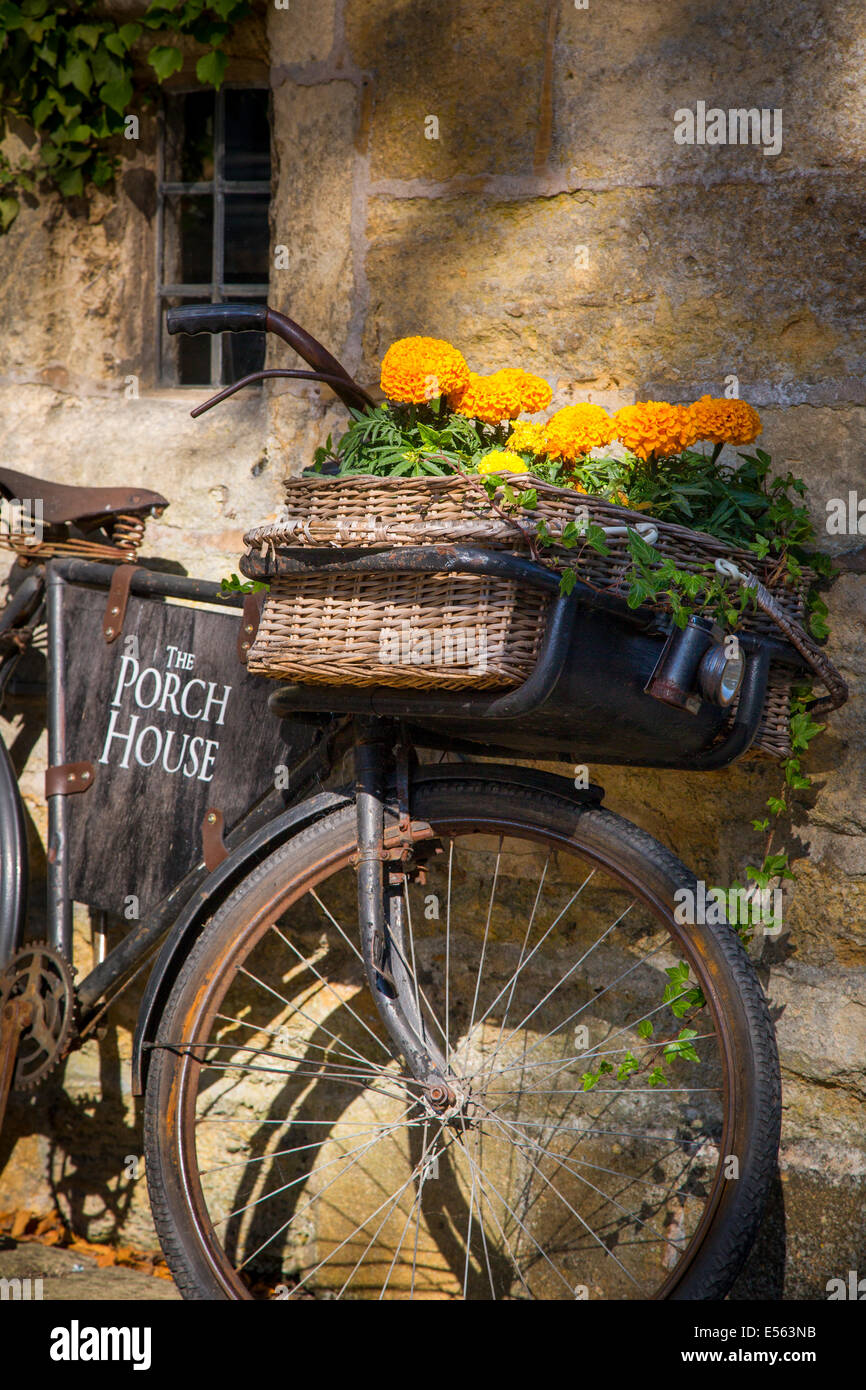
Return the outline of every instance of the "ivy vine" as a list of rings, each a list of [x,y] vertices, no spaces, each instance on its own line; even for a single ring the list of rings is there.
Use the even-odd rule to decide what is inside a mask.
[[[223,46],[236,26],[252,12],[251,0],[153,0],[136,21],[124,22],[105,14],[103,0],[0,0],[0,142],[10,134],[10,121],[21,120],[30,133],[27,152],[15,161],[0,149],[0,232],[5,232],[19,214],[21,194],[33,193],[40,186],[56,189],[64,197],[80,196],[90,184],[99,188],[111,183],[121,159],[112,143],[125,133],[135,90],[135,59],[145,57],[159,85],[184,66],[179,40],[190,38],[206,49],[195,65],[198,82],[220,88],[229,61]],[[140,92],[143,103],[153,100],[155,84]]]

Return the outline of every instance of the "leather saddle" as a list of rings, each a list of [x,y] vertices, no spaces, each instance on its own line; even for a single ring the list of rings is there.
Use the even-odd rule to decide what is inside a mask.
[[[41,501],[43,521],[50,526],[66,524],[103,524],[120,515],[146,511],[152,508],[164,509],[170,504],[161,494],[142,488],[96,488],[72,486],[42,479],[9,468],[0,468],[0,494],[10,501]]]

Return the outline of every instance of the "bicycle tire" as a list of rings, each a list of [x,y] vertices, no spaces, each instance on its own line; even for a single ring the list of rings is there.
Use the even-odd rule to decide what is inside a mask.
[[[780,1081],[773,1028],[761,988],[743,946],[729,925],[678,927],[673,916],[675,892],[696,887],[695,877],[675,856],[639,828],[597,805],[580,805],[550,792],[474,778],[467,772],[426,782],[420,773],[413,791],[413,821],[428,822],[437,835],[499,836],[499,855],[505,843],[541,843],[561,855],[574,854],[629,890],[678,946],[705,998],[718,1041],[725,1132],[699,1224],[670,1274],[649,1296],[680,1299],[722,1299],[736,1278],[757,1232],[775,1165],[780,1125]],[[274,903],[306,901],[307,884],[325,885],[344,869],[355,846],[354,808],[347,807],[314,824],[272,854],[241,883],[211,921],[187,959],[170,994],[151,1058],[145,1105],[145,1153],[152,1210],[164,1253],[183,1297],[213,1299],[302,1296],[316,1286],[277,1284],[263,1292],[242,1279],[217,1237],[203,1197],[197,1149],[195,1108],[202,1076],[210,1074],[213,1063],[202,1058],[209,1034],[201,1020],[215,1011],[271,928]],[[502,1296],[559,1296],[521,1274],[525,1286]],[[493,1219],[497,1187],[479,1176],[479,1210],[486,1195]],[[467,1178],[459,1192],[452,1176],[451,1187],[465,1217]],[[520,1156],[532,1155],[531,1140],[512,1141]],[[558,1151],[554,1174],[572,1173]],[[497,1295],[485,1240],[491,1294]],[[419,1192],[416,1219],[420,1228],[422,1204]],[[466,1269],[470,1267],[470,1240],[466,1240]],[[507,1117],[501,1123],[524,1135]],[[606,1296],[634,1296],[632,1289]],[[318,1295],[335,1296],[327,1286]]]

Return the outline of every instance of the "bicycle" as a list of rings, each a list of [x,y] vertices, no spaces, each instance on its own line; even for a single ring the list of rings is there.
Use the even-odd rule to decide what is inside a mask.
[[[757,636],[748,644],[737,716],[707,700],[697,716],[669,705],[644,707],[639,698],[668,638],[655,615],[629,615],[578,585],[569,599],[556,595],[535,671],[516,691],[451,695],[286,687],[268,697],[293,750],[281,788],[247,790],[230,818],[208,803],[191,867],[76,987],[71,976],[69,800],[102,766],[68,762],[64,699],[77,665],[63,660],[64,602],[86,590],[105,645],[120,638],[135,611],[136,632],[149,631],[136,601],[163,610],[163,598],[243,607],[237,650],[247,651],[258,615],[255,596],[220,598],[218,586],[83,552],[70,531],[71,553],[34,565],[0,618],[0,692],[38,622],[47,622],[49,662],[49,942],[23,945],[26,868],[19,794],[5,747],[0,758],[2,1021],[0,1092],[36,1081],[96,1028],[112,1000],[154,959],[138,1018],[133,1061],[134,1089],[145,1096],[145,1159],[154,1220],[170,1268],[184,1297],[218,1299],[371,1297],[720,1299],[730,1289],[756,1236],[775,1163],[780,1127],[780,1081],[772,1021],[751,963],[732,927],[680,923],[676,895],[697,889],[695,876],[655,839],[602,806],[603,790],[509,761],[571,752],[562,721],[589,675],[568,661],[578,633],[600,653],[595,682],[628,686],[631,724],[622,762],[722,767],[748,749],[760,716],[770,655],[801,668],[802,656],[788,644]],[[171,331],[273,331],[295,346],[313,371],[258,373],[325,379],[348,406],[370,401],[337,361],[295,324],[263,306],[206,306],[171,311]],[[458,545],[410,555],[287,558],[289,567],[436,566],[508,574],[548,588],[559,583],[541,564]],[[164,498],[138,492],[99,498],[62,488],[73,532],[102,516],[109,547]],[[601,762],[611,746],[598,712],[588,731]],[[324,786],[351,753],[355,785]],[[255,378],[220,391],[198,414]],[[274,573],[250,556],[246,574]],[[213,660],[237,663],[226,642]]]

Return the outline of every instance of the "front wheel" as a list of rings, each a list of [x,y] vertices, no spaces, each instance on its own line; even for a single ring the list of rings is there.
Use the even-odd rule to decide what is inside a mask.
[[[356,848],[354,808],[334,812],[277,850],[235,889],[198,940],[173,987],[150,1060],[144,1139],[153,1212],[165,1254],[181,1292],[189,1298],[720,1298],[729,1290],[756,1234],[776,1156],[780,1114],[778,1064],[770,1017],[750,962],[730,927],[680,926],[674,912],[676,890],[697,886],[690,872],[651,837],[609,811],[539,790],[475,778],[418,779],[413,791],[413,826],[421,869],[404,880],[404,960],[422,1025],[448,1062],[449,1101],[436,1106],[393,1051],[368,989],[359,944],[352,857]]]

